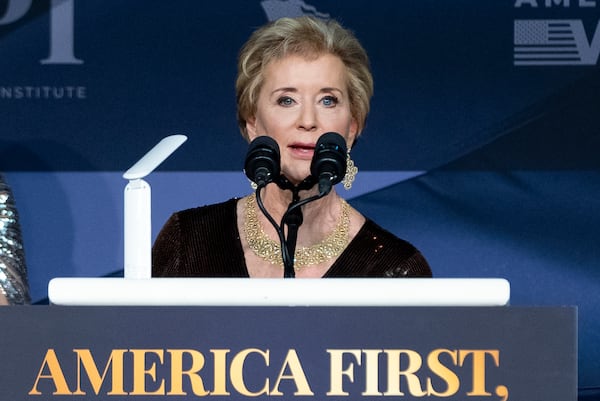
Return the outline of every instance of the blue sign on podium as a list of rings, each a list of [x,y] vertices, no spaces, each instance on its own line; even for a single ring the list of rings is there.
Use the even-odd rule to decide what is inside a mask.
[[[2,369],[0,376],[0,398],[8,400],[121,400],[133,399],[171,400],[208,398],[221,399],[407,400],[574,401],[577,395],[576,309],[572,307],[157,307],[34,306],[2,308],[3,336],[0,346]]]

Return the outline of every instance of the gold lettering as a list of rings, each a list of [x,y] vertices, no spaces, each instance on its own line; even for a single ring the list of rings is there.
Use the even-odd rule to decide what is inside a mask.
[[[492,393],[487,392],[485,388],[486,381],[485,366],[486,355],[491,355],[496,366],[499,366],[499,350],[459,350],[459,365],[462,367],[467,356],[472,355],[473,369],[472,367],[473,377],[473,386],[472,391],[467,393],[468,396],[490,396]]]
[[[211,395],[230,395],[226,388],[226,381],[227,383],[226,374],[227,374],[226,369],[226,355],[231,351],[228,349],[215,349],[210,352],[214,354],[214,388]]]
[[[67,383],[57,357],[54,349],[48,349],[39,371],[32,389],[29,391],[28,395],[40,395],[42,394],[37,388],[40,379],[50,379],[53,381],[55,388],[53,395],[71,395],[72,393],[68,387]],[[46,366],[48,367],[49,375],[44,375],[43,372]]]
[[[123,367],[124,355],[127,349],[116,349],[112,351],[104,369],[102,375],[100,375],[98,368],[89,349],[76,349],[72,350],[77,354],[77,388],[73,395],[84,395],[87,393],[81,389],[81,367],[83,366],[95,394],[98,395],[107,373],[108,369],[112,366],[112,388],[108,395],[124,395],[128,394],[124,391],[123,374]]]
[[[165,395],[164,384],[164,379],[160,381],[160,384],[157,390],[150,392],[146,391],[146,376],[150,376],[154,382],[156,379],[156,362],[152,362],[150,367],[146,370],[146,354],[155,354],[158,358],[159,361],[162,365],[163,361],[164,351],[161,349],[133,349],[129,351],[133,354],[133,391],[129,394],[134,395]]]
[[[343,367],[343,358],[344,354],[349,354],[353,356],[359,366],[361,363],[361,350],[357,349],[328,349],[327,351],[330,355],[330,388],[326,396],[346,396],[350,394],[343,390],[343,376],[347,377],[352,384],[354,381],[354,363],[351,362],[345,370]]]
[[[201,396],[205,396],[209,394],[204,387],[203,381],[198,372],[204,367],[205,359],[202,353],[196,350],[188,349],[177,349],[173,350],[167,350],[171,357],[171,388],[167,395],[187,395],[187,392],[183,391],[183,377],[185,374],[189,378],[192,389],[194,395]],[[191,357],[191,366],[188,370],[183,370],[183,361],[185,353]]]
[[[289,349],[275,384],[270,394],[272,396],[281,396],[284,394],[279,391],[279,386],[282,379],[291,379],[295,382],[297,390],[293,395],[309,396],[314,395],[310,387],[297,354],[295,350]],[[289,368],[291,375],[284,375],[287,366]]]
[[[447,387],[445,392],[438,392],[433,387],[431,378],[427,378],[427,395],[429,396],[433,395],[437,397],[449,397],[457,393],[460,387],[460,381],[457,375],[440,361],[440,355],[445,354],[450,355],[452,363],[456,366],[457,364],[457,350],[435,349],[427,356],[427,364],[430,370],[436,375],[445,381]]]
[[[405,396],[401,390],[400,381],[400,377],[404,375],[408,386],[408,390],[411,395],[418,397],[424,396],[428,393],[422,390],[419,379],[415,373],[422,367],[422,358],[416,351],[405,349],[392,349],[383,351],[387,354],[388,362],[388,386],[387,391],[383,394],[386,396]],[[403,371],[400,367],[401,363],[401,357],[404,353],[408,360],[408,366]]]
[[[269,383],[269,379],[266,377],[263,388],[256,392],[251,392],[246,386],[243,375],[244,365],[245,361],[249,354],[254,353],[261,355],[265,361],[267,367],[269,364],[269,350],[263,351],[258,349],[250,348],[242,351],[235,355],[230,366],[230,378],[235,389],[241,394],[245,396],[250,396],[250,397],[262,395],[268,395]]]
[[[383,394],[379,390],[379,376],[378,361],[381,350],[368,349],[362,351],[365,355],[365,362],[366,376],[365,391],[361,394],[364,396],[380,396]]]

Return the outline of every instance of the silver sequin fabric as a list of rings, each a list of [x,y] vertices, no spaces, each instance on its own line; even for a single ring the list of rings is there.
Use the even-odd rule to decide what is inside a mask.
[[[5,181],[1,173],[0,176],[0,289],[8,301],[12,305],[22,305],[30,303],[30,298],[25,259],[20,227],[19,219],[11,189]]]

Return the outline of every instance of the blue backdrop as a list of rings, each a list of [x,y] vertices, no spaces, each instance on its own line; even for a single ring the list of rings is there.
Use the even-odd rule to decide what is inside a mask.
[[[201,2],[192,0],[0,0],[0,167],[12,187],[20,214],[33,301],[44,300],[49,278],[60,276],[100,276],[123,269],[122,192],[126,182],[120,175],[164,136],[182,132],[190,139],[148,179],[153,188],[153,230],[154,236],[172,211],[247,194],[250,190],[241,171],[246,144],[236,129],[234,83],[237,50],[255,27],[280,16],[308,14],[335,18],[354,31],[370,53],[376,88],[367,127],[353,154],[360,171],[354,189],[345,194],[360,211],[421,249],[438,277],[505,277],[512,282],[512,304],[579,305],[579,379],[582,396],[600,386],[600,321],[600,259],[597,234],[600,223],[600,69],[600,6],[596,1],[524,0],[484,2],[471,0],[434,1],[286,0]]]

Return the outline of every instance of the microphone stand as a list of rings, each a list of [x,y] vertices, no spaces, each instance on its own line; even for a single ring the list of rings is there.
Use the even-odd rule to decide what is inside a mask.
[[[284,278],[295,278],[295,254],[298,230],[303,221],[301,206],[325,196],[331,191],[332,185],[340,181],[346,166],[344,155],[346,154],[346,146],[343,138],[337,133],[329,132],[321,136],[317,142],[311,165],[311,174],[298,185],[294,185],[282,174],[276,176],[279,172],[279,165],[271,158],[274,154],[279,158],[278,147],[273,139],[260,137],[254,140],[264,139],[254,147],[251,143],[252,150],[247,157],[245,165],[245,171],[252,172],[248,177],[258,184],[255,194],[257,203],[261,211],[273,226],[278,234],[284,268]],[[281,190],[292,190],[292,200],[283,216],[279,226],[265,208],[261,198],[261,189],[271,182],[275,182]],[[300,200],[299,191],[310,189],[318,183],[319,194]],[[257,181],[255,176],[259,171],[255,166],[265,170],[266,176],[261,180]],[[254,166],[260,161],[267,161],[271,168],[277,167],[276,172],[261,164]],[[287,239],[285,233],[285,226],[287,226]],[[268,148],[264,150],[259,146]]]
[[[295,278],[295,271],[294,267],[295,259],[295,252],[297,241],[297,235],[299,227],[303,221],[303,216],[300,208],[291,208],[294,204],[298,203],[299,199],[295,193],[294,198],[282,220],[282,226],[287,225],[287,238],[285,238],[283,246],[287,247],[287,254],[291,256],[284,266],[284,278]]]

